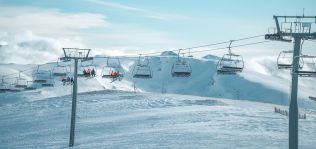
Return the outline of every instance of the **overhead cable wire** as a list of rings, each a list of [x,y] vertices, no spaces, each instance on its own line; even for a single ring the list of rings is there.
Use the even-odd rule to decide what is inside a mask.
[[[259,41],[261,42],[256,42],[245,44],[238,45],[234,46],[231,46],[231,48],[241,47],[246,46],[258,44],[270,42],[271,41]],[[212,51],[226,49],[229,47],[219,47],[221,48],[208,49],[196,51],[191,52],[193,51],[190,52],[190,53],[198,53],[203,52]],[[184,54],[189,53],[189,52],[185,52]]]
[[[208,47],[212,46],[219,45],[227,43],[230,43],[232,41],[239,41],[251,39],[260,37],[264,36],[264,34],[260,34],[262,35],[251,36],[238,39],[237,39],[226,41],[215,43],[208,44],[204,45],[189,47],[185,48],[181,48],[176,50],[171,50],[172,52],[176,52],[180,50],[190,50],[199,48]],[[154,52],[150,53],[145,53],[140,55],[146,56],[155,55],[155,54],[159,54],[162,52]]]

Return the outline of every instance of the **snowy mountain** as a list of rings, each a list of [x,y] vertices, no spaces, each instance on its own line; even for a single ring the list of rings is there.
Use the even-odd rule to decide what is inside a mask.
[[[200,59],[193,58],[187,59],[192,69],[192,73],[190,77],[172,77],[171,72],[172,65],[176,62],[177,57],[170,57],[165,55],[172,55],[170,51],[166,51],[161,54],[165,56],[159,56],[149,57],[149,66],[151,67],[153,78],[149,79],[140,79],[132,77],[133,68],[137,61],[138,57],[126,58],[121,58],[120,61],[125,74],[123,80],[112,82],[112,79],[101,78],[102,69],[106,65],[107,59],[102,57],[95,57],[93,64],[96,68],[97,72],[97,77],[93,78],[79,78],[79,92],[83,92],[107,89],[130,91],[134,91],[135,86],[137,91],[146,92],[182,94],[213,97],[256,101],[287,105],[288,101],[290,81],[290,71],[281,71],[276,68],[274,58],[263,58],[253,59],[246,63],[244,72],[236,75],[220,75],[216,73],[217,56],[208,55]],[[316,88],[314,85],[314,80],[310,78],[300,78],[299,103],[309,108],[311,102],[306,98],[313,95]],[[66,95],[70,93],[62,84],[59,77],[55,77],[55,86],[52,88],[45,88],[37,90],[52,95]],[[2,74],[16,73],[16,75],[8,81],[14,82],[19,70],[33,66],[34,65],[1,64],[0,69]],[[36,67],[32,70],[26,71],[20,74],[28,80],[32,80],[32,72],[36,71]],[[40,69],[54,69],[57,63],[50,63],[40,67]]]
[[[166,51],[162,52],[160,56],[178,56],[175,52],[171,51]]]

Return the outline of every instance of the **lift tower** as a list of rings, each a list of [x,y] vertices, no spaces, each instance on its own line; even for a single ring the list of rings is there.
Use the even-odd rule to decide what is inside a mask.
[[[89,57],[89,54],[91,49],[86,49],[68,48],[63,48],[64,57],[60,58],[60,60],[65,61],[75,60],[74,61],[74,80],[73,85],[72,102],[71,119],[70,136],[69,143],[69,147],[71,147],[74,145],[75,129],[76,110],[77,100],[77,84],[78,66],[78,61],[81,60],[81,61],[92,60],[93,58],[94,57]]]
[[[298,85],[299,67],[299,63],[301,51],[301,40],[311,40],[316,39],[316,16],[302,16],[273,16],[276,24],[276,30],[274,33],[265,35],[265,39],[280,41],[291,42],[291,39],[294,39],[294,45],[292,67],[291,73],[292,77],[291,88],[291,96],[289,108],[289,149],[298,149],[298,108],[297,101]]]

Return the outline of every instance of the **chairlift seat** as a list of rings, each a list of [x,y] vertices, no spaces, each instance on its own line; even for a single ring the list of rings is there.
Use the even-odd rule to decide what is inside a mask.
[[[301,77],[316,77],[316,72],[314,71],[296,71],[297,74]]]
[[[226,75],[235,75],[236,73],[236,71],[222,70],[217,70],[217,74]]]
[[[152,75],[148,74],[135,74],[134,73],[133,78],[142,78],[147,79],[148,78],[152,78]]]
[[[10,90],[7,85],[3,84],[1,84],[0,87],[0,92],[2,93]]]
[[[225,64],[222,68],[222,70],[228,70],[241,71],[244,69],[240,67],[229,66],[225,66]]]
[[[48,81],[46,80],[42,79],[44,80],[38,79],[33,81],[35,83],[46,83]]]
[[[292,68],[292,64],[278,64],[278,69],[291,69]]]
[[[27,85],[16,84],[14,87],[17,88],[27,88]]]
[[[191,72],[173,72],[172,75],[174,77],[187,77],[191,76]]]
[[[40,85],[42,85],[42,87],[54,87],[54,84],[50,83],[44,83]]]
[[[66,76],[67,74],[68,73],[57,72],[52,74],[55,76]]]

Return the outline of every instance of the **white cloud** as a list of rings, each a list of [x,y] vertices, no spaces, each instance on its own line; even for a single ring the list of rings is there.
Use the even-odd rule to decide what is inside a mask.
[[[188,17],[187,16],[177,15],[179,14],[166,13],[156,12],[140,8],[136,7],[134,7],[117,3],[103,1],[101,0],[86,0],[89,2],[103,6],[108,8],[112,8],[136,13],[136,15],[141,16],[147,18],[149,18],[159,20],[170,20],[172,21],[176,19],[188,19]]]
[[[4,33],[0,35],[0,43],[6,43],[6,45],[0,47],[0,63],[10,63],[31,64],[38,63],[38,64],[55,61],[62,55],[62,50],[61,52],[62,47],[76,47],[81,48],[85,47],[81,42],[80,38],[50,38],[44,37],[37,35],[30,31],[16,34],[10,33]]]
[[[46,9],[30,7],[0,7],[1,11],[0,16],[0,45],[8,45],[6,46],[0,46],[0,63],[44,63],[54,61],[62,54],[60,50],[64,47],[91,48],[92,50],[92,55],[97,54],[122,55],[126,55],[151,52],[154,50],[168,50],[172,44],[172,47],[182,44],[168,33],[128,24],[111,24],[107,22],[105,16],[99,14],[85,13],[66,13],[56,9]],[[123,7],[125,9],[131,9]]]
[[[64,35],[70,35],[77,33],[71,30],[86,29],[96,27],[105,27],[109,25],[109,24],[105,19],[104,15],[89,13],[63,13],[56,9],[44,9],[29,7],[0,7],[1,11],[0,18],[0,31],[11,32],[22,32],[27,30],[31,30],[36,33],[43,35],[55,36]]]

